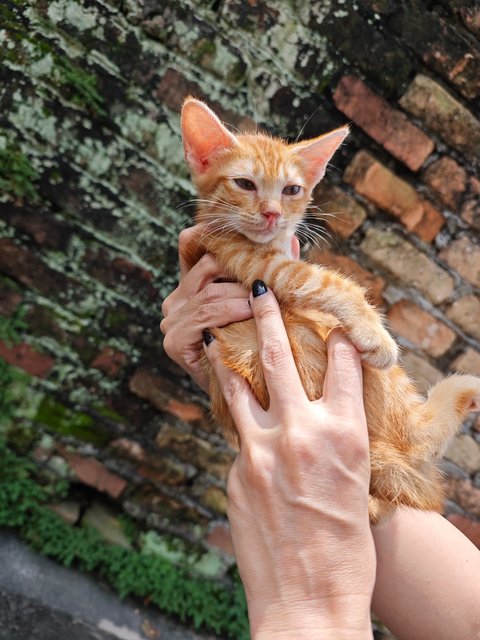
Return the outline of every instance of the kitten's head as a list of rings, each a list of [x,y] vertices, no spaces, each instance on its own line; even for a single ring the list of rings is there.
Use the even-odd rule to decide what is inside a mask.
[[[348,127],[343,127],[311,140],[290,144],[279,139],[260,134],[232,134],[203,102],[188,97],[182,108],[182,133],[186,159],[189,165],[200,196],[200,204],[197,215],[197,222],[207,222],[213,228],[239,232],[255,243],[265,243],[280,238],[285,239],[291,237],[305,213],[314,186],[322,179],[329,161],[348,133]]]

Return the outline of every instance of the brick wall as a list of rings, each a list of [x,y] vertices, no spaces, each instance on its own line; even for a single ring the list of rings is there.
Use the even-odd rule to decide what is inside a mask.
[[[224,120],[239,128],[257,125],[277,135],[310,137],[349,121],[353,130],[316,196],[316,204],[331,216],[317,222],[332,235],[331,245],[309,250],[310,258],[334,266],[368,286],[371,298],[383,309],[403,349],[403,362],[423,390],[447,372],[463,371],[480,375],[480,182],[476,176],[480,159],[480,13],[468,0],[442,1],[358,0],[356,4],[333,0],[312,3],[300,1],[185,0],[15,2],[0,6],[0,313],[13,321],[21,312],[25,325],[20,344],[0,342],[0,357],[31,374],[22,392],[19,415],[8,435],[17,446],[33,453],[39,465],[71,478],[90,500],[129,514],[144,527],[230,550],[225,530],[225,480],[233,455],[209,420],[207,401],[164,355],[158,328],[160,302],[177,281],[176,236],[193,211],[180,205],[194,196],[182,155],[177,112],[186,93],[207,99]],[[480,544],[480,421],[470,420],[446,454],[447,516]],[[84,502],[71,519],[78,523],[85,512]]]

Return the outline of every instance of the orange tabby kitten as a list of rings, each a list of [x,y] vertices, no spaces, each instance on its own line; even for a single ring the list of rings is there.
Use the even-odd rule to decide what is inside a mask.
[[[442,504],[441,476],[436,463],[469,411],[480,410],[480,379],[473,376],[451,376],[433,387],[425,401],[403,370],[396,364],[397,346],[384,327],[379,313],[366,302],[363,289],[341,275],[320,266],[291,259],[291,239],[304,215],[314,187],[323,177],[327,164],[348,133],[346,126],[314,139],[293,144],[261,134],[232,135],[204,103],[188,97],[182,109],[182,130],[186,158],[200,197],[196,220],[207,225],[200,244],[190,247],[188,252],[190,267],[206,252],[213,254],[225,272],[249,289],[255,279],[260,278],[273,290],[280,305],[299,372],[308,397],[317,400],[322,393],[326,362],[325,338],[330,328],[340,323],[362,356],[364,375],[364,398],[369,431],[371,459],[370,516],[373,523],[401,504],[424,509],[440,509]],[[263,409],[268,407],[269,400],[259,360],[254,319],[214,330],[225,364],[247,378]],[[230,440],[238,444],[237,432],[213,372],[209,368],[210,390],[214,417],[225,429]]]

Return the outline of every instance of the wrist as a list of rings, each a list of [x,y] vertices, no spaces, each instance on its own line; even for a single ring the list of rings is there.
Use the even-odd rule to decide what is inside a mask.
[[[269,604],[263,607],[249,607],[249,614],[252,640],[278,640],[295,638],[297,640],[330,640],[334,638],[338,640],[349,640],[353,637],[359,640],[372,640],[372,630],[370,612],[370,597],[347,597],[326,599],[325,602],[315,601],[311,604],[303,602],[297,603],[279,603]]]

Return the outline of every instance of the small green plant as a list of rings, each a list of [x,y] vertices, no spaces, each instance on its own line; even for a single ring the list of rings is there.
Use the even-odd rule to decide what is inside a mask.
[[[249,638],[245,598],[238,575],[229,583],[221,583],[199,577],[163,558],[111,545],[103,541],[94,529],[71,527],[48,508],[46,502],[66,495],[66,482],[49,486],[40,486],[33,478],[35,466],[24,457],[18,455],[9,449],[5,442],[0,440],[0,526],[15,528],[23,539],[39,552],[69,566],[96,573],[109,581],[122,597],[129,595],[148,599],[163,611],[190,622],[197,628],[206,628],[227,638],[241,640]]]
[[[7,143],[6,147],[0,150],[0,192],[11,194],[16,198],[28,201],[34,201],[38,199],[38,194],[34,184],[39,178],[37,171],[33,168],[28,158],[17,148],[12,143]]]

